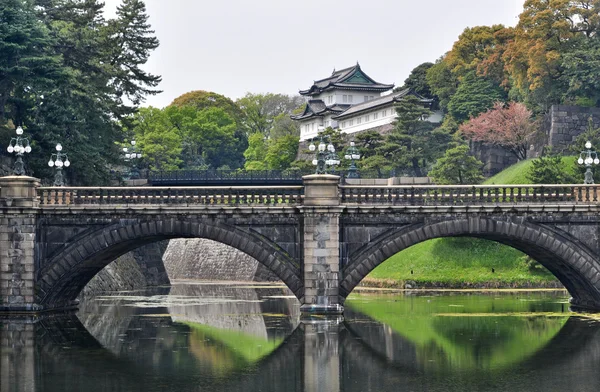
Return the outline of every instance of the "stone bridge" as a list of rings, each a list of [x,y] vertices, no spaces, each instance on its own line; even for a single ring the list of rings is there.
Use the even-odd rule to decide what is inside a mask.
[[[66,187],[56,188],[40,187],[37,179],[20,176],[0,178],[0,311],[42,311],[75,307],[77,295],[92,277],[119,256],[148,243],[175,238],[206,238],[229,245],[250,255],[280,278],[301,302],[303,312],[341,313],[345,299],[367,274],[392,255],[419,242],[441,237],[475,237],[496,241],[521,250],[542,264],[558,278],[570,292],[574,307],[600,310],[600,252],[598,187],[591,185],[446,186],[340,186],[338,177],[329,175],[305,176],[303,186],[256,187],[116,187],[100,188]]]

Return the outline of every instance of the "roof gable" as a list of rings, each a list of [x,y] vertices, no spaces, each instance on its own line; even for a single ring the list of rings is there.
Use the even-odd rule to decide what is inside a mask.
[[[349,77],[343,80],[343,82],[347,83],[364,84],[375,84],[370,80],[359,70],[356,71],[356,72]]]
[[[345,69],[333,72],[331,76],[323,79],[317,80],[314,83],[309,89],[300,91],[300,95],[316,95],[326,90],[338,88],[341,89],[355,89],[366,90],[371,89],[374,91],[384,91],[392,89],[395,86],[392,84],[388,85],[379,83],[374,80],[361,70],[359,63],[356,65]]]

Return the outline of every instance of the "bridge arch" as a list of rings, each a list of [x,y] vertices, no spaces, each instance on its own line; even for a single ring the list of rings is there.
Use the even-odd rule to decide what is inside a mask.
[[[376,267],[393,255],[413,245],[432,239],[446,237],[472,237],[490,240],[505,244],[519,250],[528,255],[543,265],[562,283],[572,296],[571,302],[575,307],[594,309],[600,308],[600,264],[593,254],[585,245],[568,233],[537,224],[487,218],[464,218],[411,224],[364,247],[351,258],[347,266],[342,269],[340,281],[340,301],[343,303],[352,290]]]
[[[303,296],[304,288],[298,263],[273,242],[262,236],[223,223],[189,221],[184,219],[168,218],[143,221],[122,221],[83,234],[67,246],[42,263],[43,267],[37,275],[35,291],[36,302],[46,309],[69,307],[87,283],[102,269],[120,256],[148,243],[175,238],[201,238],[213,240],[233,247],[251,256],[281,279],[299,299]]]

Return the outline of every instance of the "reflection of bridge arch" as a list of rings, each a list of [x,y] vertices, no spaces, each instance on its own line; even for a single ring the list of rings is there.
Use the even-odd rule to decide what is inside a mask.
[[[539,224],[530,223],[520,219],[514,220],[499,218],[495,219],[483,218],[467,218],[451,216],[445,219],[433,218],[419,223],[409,224],[365,245],[354,254],[342,272],[340,287],[340,298],[345,299],[358,283],[376,267],[393,255],[417,243],[441,237],[474,237],[499,242],[519,250],[538,261],[559,279],[573,297],[572,302],[575,306],[595,308],[600,301],[600,265],[591,250],[578,239],[566,232]]]
[[[106,226],[96,230],[86,231],[69,242],[67,246],[52,255],[45,263],[39,274],[36,296],[36,302],[48,308],[61,307],[75,300],[81,290],[100,270],[120,256],[132,250],[149,243],[175,238],[203,238],[213,240],[233,247],[251,256],[266,267],[284,282],[299,299],[303,293],[303,286],[297,262],[293,259],[276,244],[263,236],[228,225],[217,222],[201,222],[182,219],[169,218],[146,221],[132,221],[122,220],[118,223]]]

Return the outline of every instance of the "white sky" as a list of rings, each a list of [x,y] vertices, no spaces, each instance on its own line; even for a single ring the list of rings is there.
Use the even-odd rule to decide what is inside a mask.
[[[353,65],[358,61],[364,71],[378,82],[401,84],[415,66],[427,61],[433,62],[450,48],[464,28],[480,25],[504,24],[515,26],[525,0],[303,0],[299,1],[277,0],[145,0],[150,23],[160,41],[160,46],[151,56],[145,69],[164,78],[159,88],[165,92],[147,100],[147,105],[165,107],[181,94],[194,90],[214,91],[235,100],[247,92],[296,94],[299,89],[309,88],[313,81],[329,76],[334,68],[340,69]],[[105,0],[105,17],[113,17],[115,8],[121,0]]]

